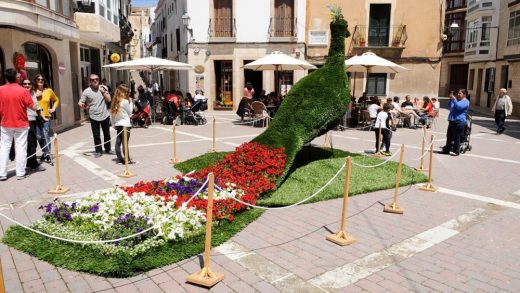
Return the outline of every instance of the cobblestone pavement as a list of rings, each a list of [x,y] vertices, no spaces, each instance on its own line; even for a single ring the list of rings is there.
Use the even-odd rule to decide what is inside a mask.
[[[382,213],[382,204],[390,202],[393,191],[387,190],[356,196],[350,199],[347,229],[359,242],[343,248],[325,240],[326,236],[338,229],[341,210],[341,199],[267,212],[223,245],[213,249],[212,269],[225,274],[225,279],[209,291],[216,292],[470,292],[520,292],[520,237],[517,224],[520,220],[520,121],[509,121],[507,131],[502,135],[495,135],[492,118],[476,115],[471,139],[472,151],[458,157],[435,154],[433,162],[433,183],[441,188],[435,193],[421,191],[415,186],[401,188],[399,202],[405,210],[404,215]],[[132,183],[137,181],[163,178],[177,173],[168,163],[172,156],[171,127],[158,125],[148,129],[133,129],[130,144],[131,156],[140,163],[130,166],[137,176],[126,180],[116,176],[123,168],[114,162],[115,155],[105,155],[99,158],[92,158],[92,140],[89,124],[59,134],[62,185],[72,188],[68,195],[111,187],[115,183]],[[203,292],[208,290],[185,283],[185,277],[200,268],[199,259],[195,257],[126,279],[106,278],[61,269],[1,244],[0,253],[7,292]],[[22,181],[12,178],[0,183],[0,211],[27,225],[40,218],[39,205],[54,198],[46,192],[55,185],[54,169],[47,165],[47,171],[32,174]],[[206,114],[217,118],[217,150],[230,150],[260,133],[262,128],[233,124],[237,116],[227,111]],[[210,123],[204,126],[180,126],[177,133],[179,161],[207,152],[211,147],[212,127]],[[357,129],[331,132],[334,147],[356,152],[373,149],[374,133]],[[417,167],[422,135],[421,129],[398,129],[393,136],[393,152],[397,151],[400,144],[406,144],[405,163]],[[435,126],[428,130],[427,138],[435,134],[435,150],[444,143],[447,113],[444,109]],[[0,222],[2,234],[11,223],[2,218]],[[314,143],[321,145],[324,137],[315,139]]]

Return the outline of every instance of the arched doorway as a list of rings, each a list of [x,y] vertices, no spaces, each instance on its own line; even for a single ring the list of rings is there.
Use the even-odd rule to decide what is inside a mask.
[[[5,67],[5,60],[3,51],[1,47],[0,48],[0,86],[5,84],[4,72],[6,68]]]
[[[28,42],[23,44],[26,60],[26,71],[29,79],[33,80],[36,74],[40,73],[48,80],[50,88],[54,88],[52,64],[51,56],[48,50],[43,46],[36,43]]]

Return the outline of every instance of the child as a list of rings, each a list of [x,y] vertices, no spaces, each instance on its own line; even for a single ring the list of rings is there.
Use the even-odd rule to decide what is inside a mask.
[[[392,133],[390,129],[390,125],[392,121],[390,113],[391,108],[391,104],[385,103],[383,106],[383,111],[380,111],[377,115],[377,117],[375,122],[375,126],[374,130],[376,135],[376,154],[380,153],[386,156],[391,156],[390,149]],[[379,128],[381,128],[382,140],[381,146],[379,146]],[[385,148],[385,152],[381,152],[380,147]]]

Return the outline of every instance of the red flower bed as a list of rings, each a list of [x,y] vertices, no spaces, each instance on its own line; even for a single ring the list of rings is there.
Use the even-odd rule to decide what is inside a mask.
[[[239,146],[233,153],[229,154],[221,161],[215,164],[211,164],[201,171],[190,175],[194,180],[187,180],[180,176],[175,177],[180,181],[176,183],[161,181],[139,182],[132,186],[119,187],[130,195],[136,192],[143,192],[148,195],[161,196],[168,202],[173,196],[177,196],[175,202],[177,209],[192,196],[200,187],[210,172],[214,172],[216,184],[222,188],[226,188],[228,184],[233,184],[245,193],[239,198],[246,203],[254,204],[258,196],[265,192],[276,188],[275,180],[284,170],[286,156],[283,148],[267,147],[257,143],[250,142]],[[213,212],[217,219],[233,220],[233,214],[247,207],[231,198],[219,199],[214,201]],[[187,206],[194,207],[201,210],[205,210],[207,206],[207,200],[196,196]]]

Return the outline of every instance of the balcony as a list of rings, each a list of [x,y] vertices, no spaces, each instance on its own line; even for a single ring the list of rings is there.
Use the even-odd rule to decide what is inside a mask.
[[[493,10],[497,9],[495,4],[494,4],[493,0],[484,0],[478,1],[474,0],[470,0],[467,7],[467,16],[476,14],[483,13],[489,14],[489,11],[493,11]]]
[[[70,39],[79,38],[79,32],[76,25],[71,17],[72,11],[65,0],[62,4],[59,10],[53,10],[45,6],[34,3],[34,1],[22,1],[0,0],[0,26],[5,26],[32,31],[44,37],[58,39]]]
[[[282,41],[280,42],[292,41],[296,41],[297,33],[297,18],[287,17],[273,17],[275,18],[270,18],[270,22],[268,32],[269,37],[271,42]]]
[[[372,26],[356,25],[352,37],[352,43],[354,52],[360,54],[367,51],[371,51],[379,55],[390,57],[397,57],[401,55],[405,47],[408,36],[407,37],[406,25],[386,26]]]
[[[459,9],[465,9],[467,5],[467,0],[447,0],[446,6],[446,10],[449,11],[451,11]]]
[[[131,24],[128,20],[124,15],[120,9],[119,12],[120,18],[119,22],[120,34],[121,44],[124,45],[130,42],[132,39],[134,35]]]
[[[236,42],[236,22],[235,18],[227,18],[213,18],[209,19],[208,34],[210,42]]]

